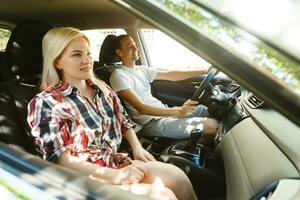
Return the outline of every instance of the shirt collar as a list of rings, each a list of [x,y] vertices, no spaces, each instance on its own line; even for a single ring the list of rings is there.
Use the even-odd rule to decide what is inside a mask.
[[[79,90],[75,87],[71,85],[66,82],[62,81],[60,81],[55,87],[62,95],[67,96],[73,93],[78,93]],[[100,91],[99,87],[95,84],[94,83],[92,80],[88,79],[87,78],[86,83],[89,85],[93,88],[96,93],[100,92]]]

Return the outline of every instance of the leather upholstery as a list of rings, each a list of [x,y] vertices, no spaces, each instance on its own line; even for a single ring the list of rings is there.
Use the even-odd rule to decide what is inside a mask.
[[[42,70],[42,38],[52,26],[44,22],[32,20],[26,20],[17,25],[16,29],[13,31],[8,43],[6,51],[4,54],[4,65],[0,72],[2,79],[7,81],[0,84],[0,140],[8,144],[16,146],[34,154],[36,153],[33,138],[30,133],[30,130],[27,124],[27,107],[28,103],[39,91],[38,89],[40,80],[39,80]]]
[[[102,44],[100,50],[99,59],[99,63],[95,63],[94,68],[94,72],[98,78],[99,78],[104,81],[109,85],[110,85],[109,79],[111,74],[115,69],[119,67],[120,66],[116,63],[121,62],[121,61],[114,51],[115,47],[115,38],[118,36],[112,35],[107,35]]]
[[[6,50],[3,56],[3,67],[1,70],[1,78],[3,81],[7,81],[24,77],[28,76],[30,77],[33,75],[40,74],[42,70],[42,39],[45,34],[52,28],[52,26],[44,22],[33,20],[26,20],[17,25],[15,29],[12,33],[7,45]]]
[[[0,123],[0,140],[5,143],[20,147],[30,153],[36,154],[35,147],[33,138],[30,133],[30,130],[27,124],[27,105],[32,98],[38,93],[38,87],[34,85],[23,84],[16,80],[1,84],[0,85],[0,110],[1,114]]]
[[[115,40],[117,37],[117,36],[110,34],[111,35],[107,35],[102,44],[100,50],[99,57],[99,61],[100,65],[105,65],[103,64],[109,65],[113,63],[119,62],[121,61],[114,51],[115,47]]]

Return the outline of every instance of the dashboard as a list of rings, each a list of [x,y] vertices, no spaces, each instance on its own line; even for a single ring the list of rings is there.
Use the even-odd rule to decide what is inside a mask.
[[[238,102],[242,107],[246,115],[225,134],[222,136],[216,148],[215,153],[220,154],[224,164],[226,183],[227,199],[248,199],[261,192],[267,196],[274,192],[277,187],[269,187],[272,183],[281,181],[284,179],[293,180],[299,176],[300,163],[300,132],[299,127],[291,122],[279,113],[265,105],[263,107],[263,102],[246,90],[242,90]],[[286,190],[281,190],[280,194],[289,193],[292,191]]]

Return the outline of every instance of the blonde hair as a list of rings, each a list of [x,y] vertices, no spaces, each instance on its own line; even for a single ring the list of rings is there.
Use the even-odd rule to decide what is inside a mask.
[[[61,72],[55,66],[55,62],[57,61],[71,41],[78,38],[84,38],[90,46],[90,40],[82,33],[77,29],[70,27],[57,27],[50,30],[44,37],[42,42],[43,60],[43,66],[42,79],[40,89],[42,90],[48,88],[46,87],[54,86],[60,82],[61,78]]]

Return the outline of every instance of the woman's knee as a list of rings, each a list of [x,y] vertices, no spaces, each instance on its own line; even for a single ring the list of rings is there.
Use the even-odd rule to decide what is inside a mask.
[[[170,175],[173,177],[173,181],[172,181],[175,185],[175,187],[182,187],[184,185],[190,184],[190,181],[186,174],[185,175],[184,171],[177,167],[171,164],[168,164],[170,169],[167,171],[172,174]]]
[[[149,197],[154,200],[162,200],[160,199],[169,200],[177,200],[176,196],[172,190],[164,186],[160,186],[153,184],[133,184],[129,185],[119,185],[115,186],[123,190],[129,191],[135,194]]]
[[[159,174],[163,174],[163,178],[167,183],[171,183],[171,185],[168,184],[169,186],[174,187],[181,187],[183,183],[184,184],[185,184],[190,181],[189,180],[185,173],[179,168],[174,165],[166,163],[158,162],[156,163],[158,168],[160,172]]]
[[[193,199],[197,199],[194,191],[193,188],[192,184],[187,176],[182,170],[177,167],[173,166],[175,168],[174,171],[176,174],[173,179],[174,180],[174,184],[172,187],[175,194],[178,199],[188,199],[192,200]]]
[[[154,180],[157,176],[160,177],[166,187],[167,187],[173,191],[178,199],[187,199],[186,197],[188,197],[188,199],[193,199],[194,195],[193,187],[189,179],[183,171],[179,168],[171,164],[170,164],[158,162],[154,165],[158,165],[154,168],[158,169],[159,173],[155,175],[155,176]]]
[[[174,192],[170,189],[166,187],[162,187],[158,189],[156,188],[155,187],[155,191],[153,191],[150,195],[151,198],[157,200],[163,200],[161,199],[170,200],[177,200],[177,198]]]

